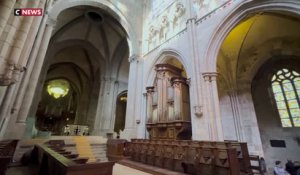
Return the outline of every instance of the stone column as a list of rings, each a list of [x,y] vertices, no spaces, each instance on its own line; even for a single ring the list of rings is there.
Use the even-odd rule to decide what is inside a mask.
[[[29,82],[28,88],[23,100],[20,110],[17,120],[17,124],[21,126],[25,129],[26,121],[29,112],[33,99],[36,89],[42,66],[43,66],[44,60],[53,29],[55,25],[55,21],[48,18],[48,22],[43,33],[42,43],[41,43],[37,56],[33,71],[30,77]],[[19,137],[22,137],[23,131],[25,130],[20,129]]]
[[[101,77],[101,82],[98,101],[97,104],[97,109],[95,119],[93,130],[92,134],[95,135],[100,135],[101,133],[101,125],[103,118],[103,114],[102,112],[104,109],[103,110],[104,106],[104,102],[105,104],[104,100],[106,79],[103,77],[102,79]],[[103,134],[102,136],[104,136]]]
[[[16,115],[18,115],[18,113],[22,104],[24,97],[26,93],[27,87],[30,80],[31,75],[34,70],[34,65],[37,58],[37,55],[39,51],[40,46],[41,46],[44,33],[46,25],[47,17],[42,18],[42,17],[37,21],[37,25],[41,25],[38,27],[36,27],[35,31],[37,34],[36,38],[31,49],[31,51],[27,60],[27,69],[23,76],[23,78],[20,84],[20,87],[17,93],[16,98],[14,102],[14,106],[13,108],[15,112],[16,110]],[[26,64],[24,63],[23,63],[24,65]]]
[[[127,101],[126,117],[125,124],[125,128],[123,132],[121,132],[121,138],[128,139],[135,138],[136,136],[136,122],[135,124],[136,115],[135,111],[136,105],[136,96],[140,94],[137,94],[137,88],[138,84],[137,80],[138,76],[139,57],[138,55],[134,55],[129,58],[130,65],[129,76],[128,92]]]
[[[111,90],[113,90],[112,93],[113,97],[112,95],[111,108],[112,109],[114,110],[111,110],[111,112],[110,117],[111,115],[110,124],[110,128],[111,132],[114,132],[115,121],[116,117],[116,112],[117,104],[118,96],[119,82],[116,80],[112,82],[113,89],[112,87]]]
[[[7,89],[5,93],[3,102],[1,103],[0,114],[0,127],[1,125],[0,132],[0,138],[3,138],[4,134],[5,134],[8,121],[8,117],[10,114],[9,108],[12,96],[16,85],[11,85],[7,86]]]
[[[7,23],[9,16],[12,14],[13,8],[15,4],[16,0],[1,0],[0,5],[0,37]]]
[[[137,138],[140,138],[145,139],[146,137],[146,124],[147,122],[145,117],[140,117],[140,120],[137,127]],[[147,93],[143,93],[143,98],[141,104],[141,108],[144,110],[141,110],[140,114],[141,116],[145,116],[147,115],[146,112],[147,114],[146,108],[148,107],[145,107],[147,102]]]
[[[104,87],[105,87],[104,98],[101,100],[104,102],[103,107],[101,112],[102,116],[102,118],[100,122],[101,124],[101,128],[100,132],[102,132],[101,135],[105,135],[108,133],[113,133],[113,131],[114,123],[113,123],[115,115],[115,106],[117,94],[118,85],[119,85],[115,78],[112,78],[110,77],[106,79]]]
[[[224,140],[223,135],[222,121],[221,120],[219,103],[218,92],[216,81],[217,73],[213,72],[207,72],[202,74],[205,81],[205,84],[207,96],[207,102],[206,106],[207,110],[207,114],[209,121],[210,134],[211,140],[219,141],[223,141]]]
[[[6,28],[5,27],[9,26],[9,31],[3,30],[2,31],[4,35],[1,37],[5,40],[0,44],[0,84],[4,86],[7,86],[16,82],[22,69],[17,65],[17,61],[19,58],[18,54],[19,55],[23,47],[27,33],[31,24],[33,18],[31,17],[16,17],[12,18],[7,18],[10,19],[9,24],[4,25],[4,29]],[[11,8],[15,7],[20,8],[25,7],[30,4],[28,1],[19,1]],[[11,9],[11,13],[8,15],[13,16],[13,9]],[[8,23],[7,20],[6,23]]]
[[[147,123],[153,123],[153,96],[154,88],[152,85],[151,87],[147,87],[146,89],[147,91],[147,95],[146,93],[147,97]]]
[[[207,140],[210,138],[208,134],[209,130],[209,122],[207,118],[202,114],[202,110],[204,103],[205,92],[205,88],[202,81],[201,69],[205,69],[202,67],[201,58],[198,52],[200,46],[197,39],[198,32],[197,34],[196,23],[195,25],[196,20],[193,15],[192,6],[193,5],[192,1],[189,1],[189,10],[191,18],[187,20],[187,34],[189,39],[190,51],[190,61],[192,62],[191,67],[191,74],[189,78],[191,79],[190,88],[190,99],[191,113],[192,131],[192,135],[193,139],[198,140]]]
[[[244,140],[242,131],[242,127],[240,115],[239,106],[239,102],[237,92],[237,90],[233,89],[232,89],[228,91],[228,94],[229,96],[232,109],[234,123],[236,134],[236,136],[239,141],[243,141]]]
[[[7,60],[8,67],[9,68],[5,70],[4,79],[4,84],[12,84],[17,82],[19,78],[20,74],[24,70],[22,66],[18,64],[21,54],[22,51],[26,42],[30,28],[34,18],[32,17],[26,17],[22,20],[21,24],[16,31],[15,35],[15,39],[14,39],[12,44],[13,44],[6,57],[5,60]]]

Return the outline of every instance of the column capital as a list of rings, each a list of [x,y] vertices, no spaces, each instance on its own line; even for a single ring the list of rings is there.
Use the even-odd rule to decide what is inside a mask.
[[[202,75],[205,81],[210,81],[208,82],[216,81],[216,79],[219,73],[215,72],[206,72],[202,73]]]
[[[138,62],[140,60],[141,56],[136,54],[134,54],[128,57],[130,58],[128,59],[130,63],[132,63],[136,61]]]

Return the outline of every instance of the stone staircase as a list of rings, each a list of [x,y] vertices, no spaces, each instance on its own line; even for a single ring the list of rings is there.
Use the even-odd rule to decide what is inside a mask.
[[[73,139],[75,143],[77,152],[78,155],[79,153],[79,157],[87,157],[89,158],[88,162],[94,162],[98,161],[96,160],[92,150],[91,147],[91,146],[87,138],[83,136],[74,136]]]
[[[105,144],[93,144],[91,145],[92,149],[92,150],[96,160],[99,161],[103,162],[108,161],[106,153],[107,149],[107,145]]]

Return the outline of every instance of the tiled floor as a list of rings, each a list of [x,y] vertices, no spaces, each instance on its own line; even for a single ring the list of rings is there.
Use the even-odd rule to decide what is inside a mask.
[[[119,164],[115,164],[113,170],[113,175],[150,175],[152,174],[145,173],[141,171],[124,166]],[[16,168],[11,168],[7,170],[6,175],[36,175],[37,173],[37,169],[34,167],[14,167]]]
[[[152,174],[145,173],[141,171],[125,166],[119,164],[115,164],[113,171],[113,175],[150,175]]]

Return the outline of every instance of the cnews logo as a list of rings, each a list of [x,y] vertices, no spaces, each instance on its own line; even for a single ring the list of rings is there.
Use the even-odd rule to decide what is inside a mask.
[[[43,9],[41,8],[22,8],[18,9],[14,9],[14,15],[17,16],[42,16],[43,14]]]

